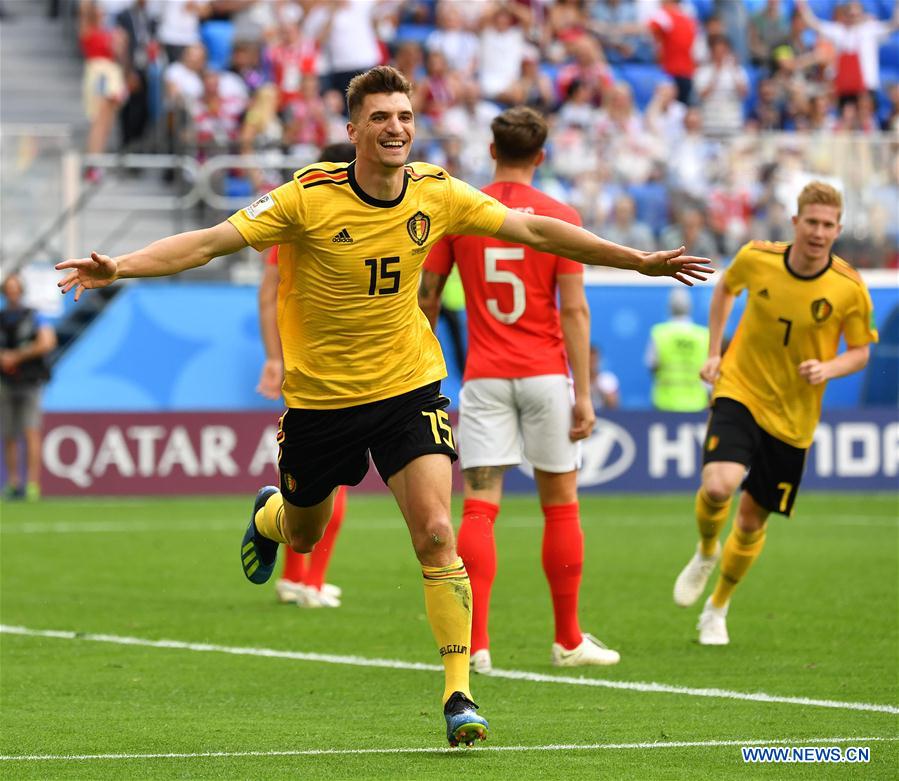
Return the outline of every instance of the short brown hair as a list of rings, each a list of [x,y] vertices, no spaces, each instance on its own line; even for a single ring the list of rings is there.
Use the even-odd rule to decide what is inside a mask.
[[[821,181],[812,181],[804,187],[799,196],[798,203],[797,214],[801,214],[803,207],[814,204],[818,204],[835,207],[841,216],[843,203],[841,194],[837,189]]]
[[[528,106],[517,106],[505,110],[494,119],[491,125],[497,159],[501,161],[522,162],[531,159],[543,148],[548,132],[548,127],[543,115]]]
[[[350,82],[346,92],[348,112],[351,120],[357,115],[364,101],[365,96],[371,94],[385,94],[402,93],[411,97],[412,86],[408,79],[399,71],[393,67],[384,65],[374,67],[363,73],[356,75]]]

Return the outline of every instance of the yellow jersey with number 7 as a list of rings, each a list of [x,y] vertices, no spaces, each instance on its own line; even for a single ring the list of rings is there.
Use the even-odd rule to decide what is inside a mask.
[[[829,360],[837,356],[841,335],[850,348],[878,341],[878,335],[873,322],[873,306],[866,286],[856,271],[842,259],[834,255],[822,271],[811,277],[798,276],[789,266],[790,244],[754,241],[742,247],[724,274],[724,285],[734,295],[747,291],[746,307],[733,339],[723,357],[712,397],[731,398],[745,405],[763,430],[794,447],[810,447],[820,415],[825,383],[810,385],[798,372],[798,364],[810,359]]]

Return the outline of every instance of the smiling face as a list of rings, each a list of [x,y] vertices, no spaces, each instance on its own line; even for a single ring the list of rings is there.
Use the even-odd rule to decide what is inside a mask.
[[[796,252],[813,262],[824,260],[829,256],[834,242],[839,235],[842,227],[840,223],[840,209],[835,206],[817,203],[813,203],[802,206],[798,215],[793,217],[795,237],[794,245]]]
[[[400,168],[406,163],[415,134],[414,116],[409,98],[406,94],[396,92],[368,94],[364,98],[362,104],[347,126],[348,136],[357,149],[357,162],[387,169]]]

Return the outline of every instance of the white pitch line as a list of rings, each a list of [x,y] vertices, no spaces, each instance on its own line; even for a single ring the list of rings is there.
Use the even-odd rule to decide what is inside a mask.
[[[102,634],[82,633],[65,630],[38,630],[20,626],[0,625],[0,633],[37,637],[109,643],[121,645],[229,654],[233,655],[278,658],[322,663],[404,670],[442,672],[444,667],[432,664],[355,656],[336,655],[247,647],[235,647],[171,640],[151,640],[133,637]],[[762,692],[748,693],[715,688],[692,688],[652,682],[634,682],[567,676],[558,676],[522,671],[494,669],[488,677],[544,683],[594,687],[649,693],[664,693],[698,697],[703,697],[860,711],[899,714],[899,708],[891,705],[772,695]]]
[[[463,750],[446,747],[434,748],[423,747],[409,748],[395,748],[282,750],[278,751],[223,751],[171,753],[124,753],[68,755],[0,755],[0,761],[76,761],[211,758],[268,757],[292,757],[309,756],[390,754],[430,754],[457,753]],[[895,737],[868,737],[722,740],[592,744],[555,744],[531,746],[479,746],[476,751],[499,752],[625,750],[643,750],[681,748],[706,748],[781,745],[800,746],[811,744],[822,744],[886,742],[899,740]]]
[[[0,525],[0,534],[34,534],[151,533],[161,531],[198,532],[231,530],[235,529],[235,521],[222,519],[203,522],[167,523],[120,521],[70,522],[66,521],[30,522]],[[611,517],[581,519],[584,526],[597,525],[616,528],[647,527],[683,527],[685,522],[683,515],[655,515],[651,518],[616,515]],[[845,517],[820,517],[814,521],[816,526],[835,527],[866,527],[899,529],[899,520],[877,515],[854,515]],[[502,528],[543,528],[543,518],[537,515],[517,515],[511,513],[502,517],[501,524]],[[381,523],[367,521],[357,526],[356,531],[370,532],[391,529],[403,530],[402,520],[397,516],[395,522]]]

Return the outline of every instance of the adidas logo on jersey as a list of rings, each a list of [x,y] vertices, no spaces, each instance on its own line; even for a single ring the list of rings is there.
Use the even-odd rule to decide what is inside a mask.
[[[348,232],[348,231],[345,227],[337,234],[332,238],[332,243],[353,243],[354,241]]]

